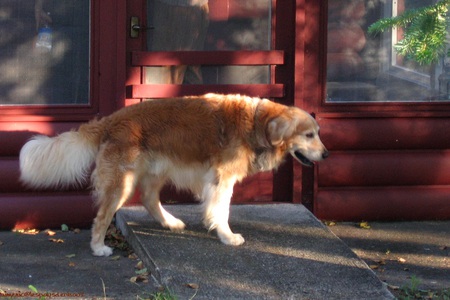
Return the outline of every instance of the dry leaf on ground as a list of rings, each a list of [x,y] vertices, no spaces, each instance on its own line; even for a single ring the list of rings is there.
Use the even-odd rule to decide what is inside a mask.
[[[140,270],[145,268],[145,267],[142,261],[139,261],[135,266],[136,269]]]
[[[128,255],[128,259],[133,260],[139,259],[138,258],[138,256],[134,253],[132,253]]]
[[[400,257],[396,260],[398,260],[398,262],[402,263],[406,263],[406,259]]]
[[[370,229],[371,227],[368,222],[360,222],[359,225],[360,228],[365,229]]]
[[[50,238],[49,241],[56,243],[64,243],[64,240],[62,239]]]
[[[48,229],[44,231],[46,235],[51,236],[57,235],[56,234],[56,232],[49,229]]]
[[[186,287],[188,287],[192,289],[199,289],[199,285],[195,283],[188,283],[187,282]]]
[[[143,282],[148,282],[148,276],[146,275],[137,275],[139,276],[134,276],[130,278],[130,280],[132,283]]]

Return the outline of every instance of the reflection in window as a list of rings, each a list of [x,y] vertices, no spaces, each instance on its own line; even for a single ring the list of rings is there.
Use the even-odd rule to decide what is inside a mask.
[[[271,50],[271,0],[254,0],[244,1],[236,0],[218,1],[198,0],[148,0],[148,23],[153,29],[148,31],[147,42],[149,51],[223,51],[246,50]],[[162,84],[166,83],[185,84],[237,84],[268,83],[270,78],[270,67],[264,66],[174,66],[170,67],[146,67],[145,84]]]
[[[89,24],[90,0],[0,0],[0,105],[69,104],[89,104]]]
[[[376,35],[367,35],[367,28],[380,18],[394,16],[408,9],[415,8],[432,4],[433,0],[400,0],[392,1],[370,0],[329,0],[328,9],[327,76],[327,102],[359,102],[382,101],[442,101],[449,98],[439,93],[439,75],[443,73],[442,63],[425,66],[397,55],[393,47],[402,36],[401,29],[391,31]]]

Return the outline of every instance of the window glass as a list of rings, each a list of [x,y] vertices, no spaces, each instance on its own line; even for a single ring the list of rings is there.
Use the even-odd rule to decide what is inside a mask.
[[[49,105],[72,104],[89,104],[89,40],[90,0],[0,0],[0,106],[17,105]]]
[[[371,0],[328,0],[328,11],[327,69],[327,85],[326,102],[378,102],[382,101],[391,102],[421,102],[444,101],[449,99],[450,91],[443,87],[447,86],[446,75],[450,80],[450,74],[443,66],[444,56],[439,62],[426,65],[418,63],[411,59],[398,55],[393,46],[404,36],[402,28],[390,30],[377,34],[368,34],[368,27],[375,22],[382,18],[396,16],[407,10],[430,5],[436,2],[431,0],[395,0],[391,1]]]
[[[148,30],[147,37],[148,51],[202,51],[271,50],[271,0],[256,0],[242,1],[238,0],[216,1],[200,0],[148,0],[148,23],[153,29]],[[266,66],[172,66],[168,67],[146,67],[145,83],[174,84],[237,84],[268,83],[270,78],[270,67]]]

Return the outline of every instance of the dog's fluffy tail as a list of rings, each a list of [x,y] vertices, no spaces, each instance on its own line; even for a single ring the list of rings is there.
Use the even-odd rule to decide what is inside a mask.
[[[102,132],[102,121],[93,121],[87,124],[82,125],[78,131],[72,131],[66,132],[54,137],[49,137],[42,135],[33,136],[22,148],[20,152],[20,159],[21,181],[26,185],[35,188],[50,188],[65,187],[73,185],[80,185],[86,182],[90,171],[98,151]]]

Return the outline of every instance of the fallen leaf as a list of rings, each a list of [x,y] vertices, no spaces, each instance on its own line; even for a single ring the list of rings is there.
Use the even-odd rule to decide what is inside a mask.
[[[329,227],[334,226],[337,224],[335,222],[331,221],[324,221],[324,224],[327,226],[331,226]]]
[[[139,259],[138,258],[138,256],[134,253],[132,253],[128,255],[128,259],[133,260]]]
[[[73,262],[69,262],[69,266],[71,267],[74,267],[75,265],[75,263]]]
[[[68,258],[72,258],[76,256],[75,254],[70,254],[65,256]]]
[[[130,280],[132,283],[143,282],[148,282],[148,277],[144,275],[137,275],[139,276],[134,276],[130,278]]]
[[[135,268],[139,270],[144,269],[142,268],[146,268],[145,267],[142,261],[140,261],[136,264]]]
[[[61,227],[61,231],[65,232],[69,231],[69,227],[65,224],[62,224]]]
[[[199,285],[195,283],[188,283],[184,286],[191,288],[192,289],[199,289]]]
[[[37,288],[32,285],[30,285],[27,287],[35,293],[39,293],[38,292]]]
[[[138,275],[148,275],[148,273],[147,268],[142,268],[144,269],[137,270],[134,272]]]
[[[116,261],[120,259],[120,255],[118,255],[110,257],[110,260]]]
[[[370,229],[371,227],[368,222],[360,222],[359,225],[360,228],[365,229]]]
[[[388,285],[388,289],[389,288],[393,290],[398,290],[401,288],[398,286],[392,285]]]
[[[61,239],[50,238],[49,241],[56,243],[64,243],[64,241],[65,240]]]
[[[72,231],[76,234],[78,234],[82,231],[78,228],[76,228]]]
[[[403,263],[407,262],[406,261],[406,259],[399,257],[398,260],[398,262]]]
[[[49,236],[53,236],[56,235],[56,232],[48,229],[44,232]]]
[[[369,265],[369,268],[373,270],[376,269],[380,268],[379,267],[379,265],[371,264],[373,265]]]

